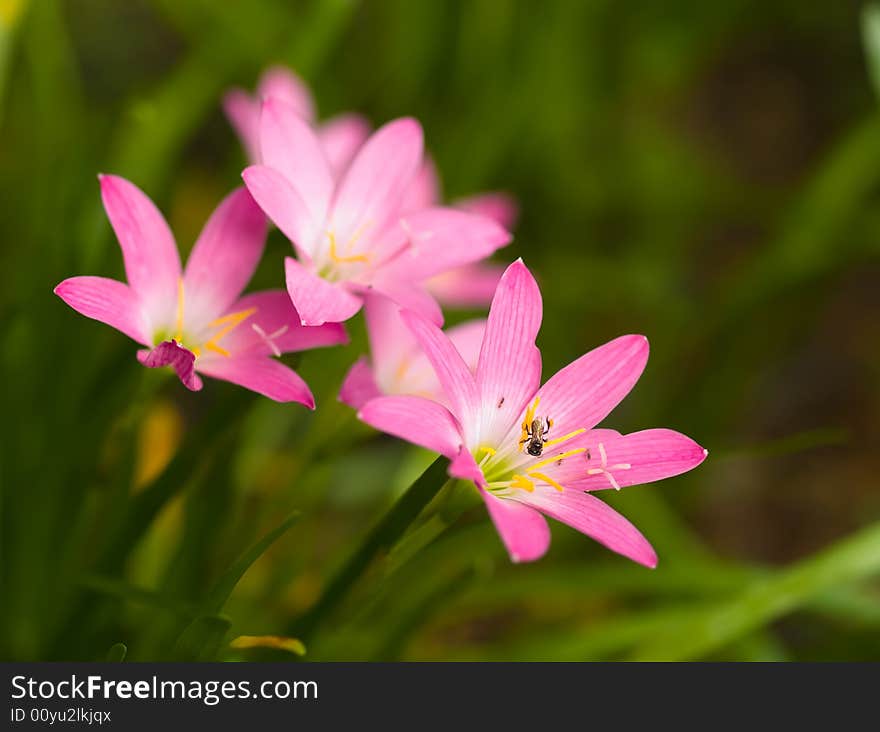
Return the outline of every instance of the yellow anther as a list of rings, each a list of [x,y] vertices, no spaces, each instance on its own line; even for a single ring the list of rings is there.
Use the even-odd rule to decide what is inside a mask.
[[[183,279],[179,276],[177,287],[178,296],[177,301],[175,339],[179,344],[182,340],[183,335],[184,313],[184,284]]]
[[[543,460],[534,465],[529,468],[529,472],[542,467],[556,462],[568,457],[585,452],[587,448],[576,448]]]
[[[326,232],[329,239],[329,254],[332,261],[339,264],[360,262],[365,263],[369,262],[369,256],[364,254],[341,256],[337,253],[336,240],[335,234],[332,232]],[[352,240],[352,245],[355,240]]]
[[[204,344],[204,348],[224,356],[230,356],[229,352],[217,344],[223,337],[236,328],[248,318],[258,311],[256,307],[244,310],[231,313],[216,319],[207,325],[210,328],[221,327],[220,331],[212,336],[210,340]]]
[[[546,447],[562,443],[571,439],[587,431],[586,428],[580,428],[561,437],[544,441],[544,447]],[[550,425],[552,428],[552,420],[550,420]]]
[[[533,471],[529,471],[529,476],[536,479],[541,480],[545,482],[550,485],[558,491],[563,493],[564,489],[563,486],[556,481],[545,474]]]
[[[533,402],[527,410],[521,428],[520,445],[528,438],[528,432],[535,417],[536,410],[540,402],[540,397],[536,396]]]
[[[534,482],[525,476],[516,473],[510,483],[510,487],[522,489],[528,492],[533,492],[535,487]]]
[[[205,348],[210,351],[217,353],[222,356],[226,357],[230,357],[230,352],[227,350],[219,346],[212,341],[205,344]]]
[[[483,452],[490,456],[494,456],[496,454],[496,450],[490,447],[486,446],[482,446],[478,448],[478,453]]]

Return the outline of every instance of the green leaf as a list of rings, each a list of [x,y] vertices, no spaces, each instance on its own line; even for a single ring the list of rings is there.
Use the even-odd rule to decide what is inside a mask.
[[[301,518],[299,512],[294,512],[283,523],[260,539],[241,555],[218,581],[208,595],[202,610],[207,613],[219,613],[222,609],[235,587],[250,567],[283,535]]]
[[[880,5],[873,2],[864,6],[861,19],[862,37],[865,50],[869,76],[876,94],[880,97]]]
[[[116,643],[108,650],[105,661],[110,662],[123,662],[127,654],[127,646],[122,643]]]
[[[447,461],[442,457],[436,459],[406,491],[363,540],[360,546],[330,581],[314,606],[304,615],[294,622],[288,635],[299,637],[308,642],[313,631],[333,612],[370,565],[376,556],[385,551],[389,551],[424,509],[447,483]]]
[[[700,658],[800,608],[817,596],[839,586],[845,586],[880,574],[880,521],[843,540],[829,548],[765,580],[756,582],[729,601],[713,605],[663,627],[639,648],[636,654],[637,660],[684,660]]]

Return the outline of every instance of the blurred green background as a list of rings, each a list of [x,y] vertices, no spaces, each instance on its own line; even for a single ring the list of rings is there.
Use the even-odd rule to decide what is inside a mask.
[[[51,292],[56,283],[73,274],[122,275],[121,257],[100,205],[97,172],[122,174],[147,191],[167,215],[185,253],[219,198],[239,183],[244,157],[218,103],[230,85],[250,87],[269,63],[289,64],[313,86],[322,115],[360,109],[377,123],[408,113],[421,119],[450,198],[492,188],[515,193],[523,210],[514,242],[497,260],[523,256],[543,285],[545,376],[614,335],[637,331],[651,338],[652,356],[643,379],[608,422],[623,432],[663,425],[689,434],[710,449],[709,461],[689,475],[603,497],[640,527],[661,555],[655,572],[630,564],[560,524],[548,555],[535,565],[512,566],[481,506],[460,514],[453,497],[426,523],[379,558],[336,607],[310,624],[305,659],[662,659],[803,660],[880,658],[880,286],[880,112],[863,40],[863,10],[858,2],[523,0],[323,2],[168,0],[1,0],[0,13],[0,194],[3,419],[0,533],[0,656],[5,660],[119,659],[200,658],[293,660],[289,651],[232,649],[228,642],[241,635],[299,636],[298,618],[311,607],[334,571],[432,456],[366,429],[334,397],[345,370],[365,348],[360,317],[351,324],[352,346],[303,354],[297,364],[319,400],[317,412],[277,404],[217,381],[195,395],[136,364],[134,344],[112,329],[74,314]],[[279,287],[287,242],[275,231],[253,287]]]

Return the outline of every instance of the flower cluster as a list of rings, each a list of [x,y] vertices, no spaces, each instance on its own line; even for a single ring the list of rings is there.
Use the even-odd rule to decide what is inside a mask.
[[[272,69],[262,77],[255,96],[233,89],[223,103],[251,163],[242,173],[245,185],[229,194],[207,221],[183,269],[170,227],[148,197],[133,184],[117,176],[99,175],[103,204],[122,251],[127,283],[94,276],[73,277],[60,283],[54,292],[81,314],[109,324],[145,347],[136,354],[144,367],[171,367],[187,389],[202,389],[201,374],[235,383],[275,400],[316,406],[306,382],[277,358],[285,353],[346,343],[344,323],[364,308],[371,354],[354,362],[339,393],[367,424],[448,457],[450,476],[474,482],[513,561],[529,561],[544,555],[551,539],[545,515],[571,526],[617,552],[649,567],[657,564],[654,550],[631,524],[591,492],[651,482],[690,470],[704,460],[706,451],[684,435],[662,428],[627,434],[596,427],[631,390],[646,364],[649,346],[644,336],[622,336],[586,354],[541,384],[541,354],[534,343],[542,320],[542,300],[536,281],[520,259],[503,271],[484,260],[509,242],[518,210],[506,194],[484,194],[443,206],[435,166],[424,151],[421,125],[411,118],[394,119],[374,132],[363,117],[349,113],[318,123],[310,90],[288,70]],[[285,289],[242,294],[263,253],[268,218],[291,242],[295,256],[285,258]],[[441,305],[485,305],[492,299],[488,317],[444,330]]]

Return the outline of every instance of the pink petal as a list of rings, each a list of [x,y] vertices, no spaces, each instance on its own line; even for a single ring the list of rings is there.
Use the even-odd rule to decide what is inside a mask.
[[[106,278],[90,276],[68,278],[56,286],[54,291],[65,303],[84,316],[107,324],[120,331],[139,343],[149,346],[149,339],[146,332],[139,300],[129,287],[123,283]]]
[[[500,498],[481,488],[480,491],[492,520],[513,562],[524,562],[533,561],[543,556],[549,547],[551,536],[547,522],[539,512],[519,502]]]
[[[540,510],[545,514],[574,528],[614,551],[652,569],[657,563],[657,556],[650,544],[630,522],[598,498],[577,490],[566,490],[561,493],[550,487],[538,487],[531,493],[520,490],[515,490],[510,499]]]
[[[151,327],[162,327],[172,318],[176,308],[178,284],[181,273],[179,254],[172,234],[164,218],[152,202],[141,190],[125,179],[112,175],[100,175],[99,179],[104,207],[122,249],[128,283],[151,317]]]
[[[490,218],[506,229],[510,230],[515,226],[519,212],[517,202],[511,195],[501,192],[489,192],[456,201],[454,207]]]
[[[257,88],[258,102],[271,98],[277,98],[289,104],[301,118],[310,123],[314,121],[315,115],[315,110],[311,92],[303,80],[297,75],[285,67],[272,67],[263,72]]]
[[[263,104],[260,122],[260,144],[263,164],[273,168],[284,176],[306,205],[313,221],[322,222],[326,216],[334,186],[332,173],[317,136],[307,122],[302,119],[290,105],[276,98],[269,98]]]
[[[451,476],[464,480],[469,480],[475,483],[478,488],[484,488],[486,484],[485,478],[481,470],[470,451],[463,447],[451,462],[448,471]]]
[[[422,154],[422,131],[419,123],[410,118],[402,118],[386,124],[370,137],[355,157],[341,182],[334,202],[331,225],[339,242],[346,242],[359,234],[367,235],[364,226],[373,234],[381,232],[400,209],[404,195],[420,163]]]
[[[361,420],[377,429],[433,451],[452,459],[456,457],[462,444],[459,425],[451,413],[443,406],[431,400],[414,396],[387,396],[370,400],[359,411],[358,416]]]
[[[266,233],[266,221],[264,215],[246,189],[240,187],[228,195],[209,218],[190,255],[184,274],[184,296],[186,317],[196,323],[209,322],[225,311],[236,299],[252,277],[263,251]]]
[[[358,150],[364,143],[370,135],[370,124],[362,115],[351,113],[339,115],[321,124],[317,131],[322,148],[335,177],[340,177],[347,169]]]
[[[413,213],[437,205],[441,202],[440,181],[433,160],[426,154],[420,167],[413,179],[407,191],[404,203],[401,209],[403,213]]]
[[[405,281],[382,278],[374,283],[373,289],[393,301],[399,309],[406,309],[418,313],[438,326],[443,325],[443,313],[435,299],[418,283],[410,283]]]
[[[370,348],[370,358],[375,374],[376,383],[388,386],[396,381],[401,364],[411,360],[414,352],[420,353],[416,340],[400,318],[400,305],[388,297],[376,292],[372,292],[364,296],[364,313]]]
[[[340,401],[355,409],[359,409],[369,401],[382,395],[377,386],[368,357],[360,357],[349,370],[340,389],[339,397]]]
[[[295,402],[303,404],[313,410],[315,406],[314,399],[308,386],[298,374],[279,361],[266,356],[228,357],[212,355],[208,357],[200,357],[198,367],[200,372],[212,377],[233,383],[282,403]]]
[[[425,282],[426,289],[443,304],[450,307],[480,307],[489,305],[504,271],[504,267],[482,263],[473,263],[456,268],[431,278]]]
[[[282,353],[303,351],[321,347],[344,344],[349,341],[344,326],[338,323],[327,323],[323,325],[310,327],[303,326],[287,292],[283,290],[270,290],[247,294],[231,305],[229,313],[256,310],[248,318],[221,340],[220,345],[234,354],[258,355],[276,355]]]
[[[467,439],[475,439],[479,434],[480,402],[478,389],[474,376],[446,334],[432,322],[420,315],[411,311],[401,311],[401,317],[405,325],[410,329],[433,367],[454,414],[462,426]]]
[[[561,370],[548,380],[538,393],[541,399],[540,408],[542,413],[554,421],[554,429],[561,435],[580,428],[591,428],[605,418],[630,391],[640,376],[647,362],[649,348],[647,338],[639,335],[629,335],[620,337],[589,352]]]
[[[576,457],[580,468],[575,476],[565,478],[564,486],[584,490],[597,490],[649,483],[678,475],[693,469],[705,460],[707,451],[687,436],[669,429],[650,429],[604,440],[594,437],[590,440],[589,459],[584,453]],[[606,468],[601,468],[600,442],[606,456]],[[591,475],[586,473],[590,470],[597,471],[601,469],[609,472],[595,472]]]
[[[159,368],[167,366],[171,366],[185,387],[193,391],[198,391],[202,389],[202,381],[194,370],[195,355],[190,351],[173,340],[161,343],[149,350],[140,350],[137,355],[139,361],[148,368]]]
[[[237,134],[245,151],[248,161],[255,164],[260,162],[259,133],[260,102],[254,99],[244,90],[236,88],[231,90],[224,95],[222,105],[227,118]]]
[[[287,290],[300,317],[302,325],[311,326],[319,326],[327,322],[336,323],[344,322],[357,313],[363,303],[361,299],[339,286],[333,284],[311,273],[293,258],[287,257],[285,261],[285,270]]]
[[[435,207],[406,216],[403,224],[410,237],[411,246],[393,261],[393,269],[399,276],[412,280],[423,280],[451,269],[483,259],[510,242],[512,235],[491,219],[449,208]]]
[[[448,329],[445,332],[472,372],[476,371],[480,351],[486,328],[486,319],[478,319],[464,322]]]
[[[533,277],[520,259],[508,267],[499,284],[491,306],[477,369],[477,377],[484,409],[481,439],[496,445],[520,420],[523,412],[540,384],[541,368],[541,355],[535,344],[542,317],[542,303],[540,291]]]
[[[294,245],[301,259],[311,261],[319,236],[321,222],[314,219],[302,198],[282,174],[271,167],[260,165],[247,167],[242,173],[242,177],[249,191],[262,210]]]

